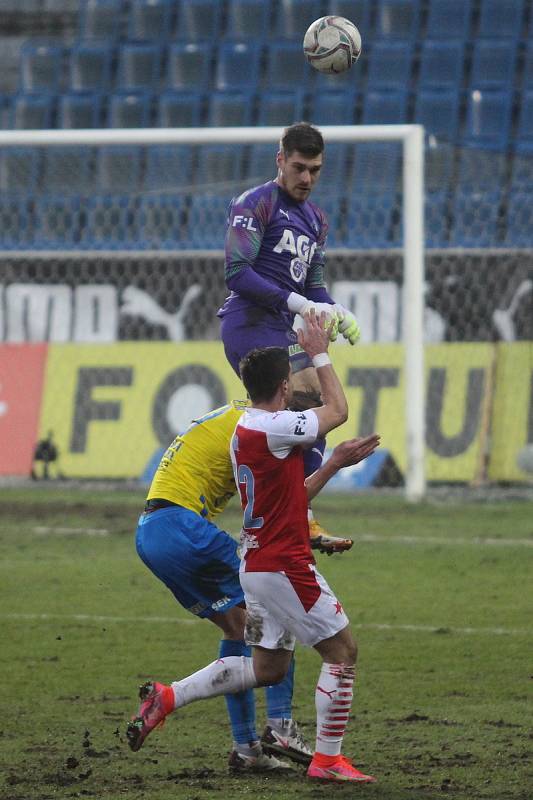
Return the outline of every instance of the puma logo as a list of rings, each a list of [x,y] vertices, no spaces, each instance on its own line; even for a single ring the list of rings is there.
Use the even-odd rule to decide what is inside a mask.
[[[280,208],[279,210],[280,214],[285,216],[288,221],[290,221],[289,217],[289,213],[286,211]]]
[[[185,335],[184,318],[192,302],[203,292],[200,284],[193,284],[185,292],[178,310],[174,313],[167,312],[146,292],[133,286],[127,287],[123,292],[120,314],[139,317],[152,324],[161,325],[166,328],[170,341],[184,341]]]

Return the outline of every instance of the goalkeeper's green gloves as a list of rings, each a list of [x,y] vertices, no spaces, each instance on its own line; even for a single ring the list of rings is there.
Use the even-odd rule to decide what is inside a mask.
[[[359,325],[354,315],[340,304],[336,303],[333,307],[337,315],[339,321],[338,330],[351,345],[355,345],[360,338],[361,332]]]

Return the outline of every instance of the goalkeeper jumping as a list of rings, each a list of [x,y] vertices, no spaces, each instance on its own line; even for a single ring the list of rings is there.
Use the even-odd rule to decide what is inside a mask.
[[[221,336],[228,361],[239,376],[239,361],[254,348],[276,346],[288,348],[294,387],[292,410],[304,411],[320,405],[320,389],[316,372],[308,356],[298,345],[293,323],[313,308],[317,314],[326,312],[328,324],[333,323],[331,339],[340,334],[354,346],[360,335],[359,327],[352,313],[333,301],[326,288],[324,279],[325,251],[328,225],[324,212],[307,199],[319,178],[323,160],[324,142],[321,133],[308,123],[297,123],[285,129],[276,158],[277,177],[234,198],[230,206],[225,247],[225,280],[230,293],[218,314],[221,319]],[[321,466],[326,440],[321,439],[305,454],[304,467],[306,478]],[[309,510],[309,524],[312,537],[325,536],[324,532]]]

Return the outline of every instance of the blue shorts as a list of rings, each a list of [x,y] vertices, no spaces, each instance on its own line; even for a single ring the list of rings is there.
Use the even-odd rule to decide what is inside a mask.
[[[239,580],[239,560],[236,540],[196,513],[180,506],[173,506],[141,515],[136,534],[136,546],[138,554],[145,564],[170,590],[181,605],[193,614],[203,618],[209,618],[216,612],[225,612],[235,605],[244,604],[244,595]]]
[[[221,327],[221,336],[224,346],[226,358],[239,377],[239,361],[252,350],[256,348],[271,346],[283,347],[288,349],[292,372],[295,373],[312,365],[312,360],[299,345],[295,331],[291,327],[284,330],[269,326],[265,320],[251,324],[244,315],[236,312],[228,314],[222,318]]]

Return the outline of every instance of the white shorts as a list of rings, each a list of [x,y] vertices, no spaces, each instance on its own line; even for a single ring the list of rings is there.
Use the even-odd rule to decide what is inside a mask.
[[[312,646],[333,636],[347,626],[349,621],[340,604],[325,580],[313,565],[305,566],[297,570],[278,572],[240,572],[240,582],[245,594],[246,612],[245,641],[249,645],[272,649],[294,650],[295,640],[305,645]]]

